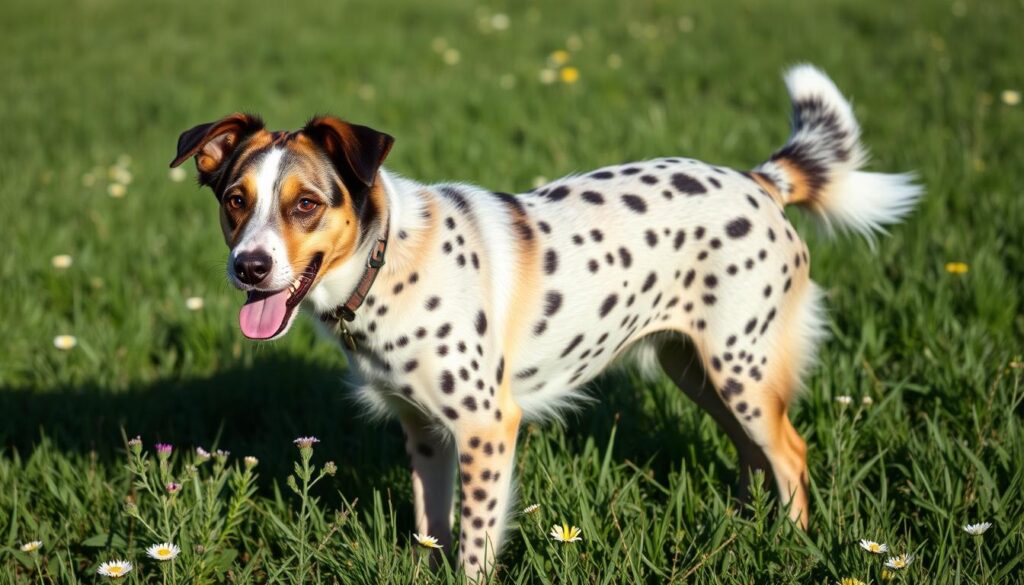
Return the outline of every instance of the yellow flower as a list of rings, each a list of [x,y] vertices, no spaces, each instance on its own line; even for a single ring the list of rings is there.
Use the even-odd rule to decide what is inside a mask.
[[[443,59],[446,64],[450,65],[454,65],[458,63],[461,59],[461,55],[459,51],[453,48],[448,48],[443,53]]]
[[[117,198],[121,198],[125,196],[126,192],[126,188],[124,184],[120,183],[113,183],[108,186],[108,194],[112,197]]]
[[[35,541],[31,541],[24,543],[19,547],[22,552],[33,552],[41,548],[43,543],[37,540]]]
[[[549,60],[556,65],[563,65],[569,61],[570,55],[568,51],[564,50],[556,50],[549,56]]]
[[[96,572],[100,575],[117,579],[122,577],[132,570],[133,566],[130,562],[122,560],[115,560],[102,563]]]
[[[1006,89],[1001,92],[1001,99],[1004,104],[1010,106],[1015,106],[1020,104],[1021,100],[1021,96],[1019,92],[1015,90]]]
[[[854,578],[843,578],[839,581],[839,585],[867,585],[866,583],[858,579]]]
[[[568,84],[572,84],[577,82],[579,78],[579,72],[577,68],[573,67],[563,67],[560,72],[560,77],[562,82]]]
[[[969,268],[968,264],[961,262],[949,262],[945,264],[945,269],[948,273],[958,275],[964,274],[968,272]]]
[[[573,543],[582,540],[581,535],[581,530],[579,527],[573,526],[563,523],[561,526],[557,525],[553,525],[550,535],[554,540],[565,543]]]
[[[444,546],[439,544],[437,538],[429,535],[414,533],[414,538],[420,546],[427,548],[434,549],[440,549]]]

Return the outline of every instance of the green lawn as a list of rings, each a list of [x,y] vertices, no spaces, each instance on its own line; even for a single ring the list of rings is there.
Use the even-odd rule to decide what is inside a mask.
[[[239,109],[260,112],[272,128],[296,128],[314,113],[329,111],[397,136],[388,168],[424,181],[458,179],[505,191],[525,191],[537,179],[649,156],[685,155],[746,169],[758,163],[786,139],[789,107],[779,74],[789,64],[808,60],[824,68],[853,100],[878,171],[917,170],[928,192],[920,208],[873,251],[860,239],[828,240],[796,216],[814,256],[813,277],[828,291],[830,334],[792,416],[810,447],[813,516],[809,533],[795,531],[763,492],[743,511],[730,499],[738,472],[732,447],[711,421],[668,382],[650,385],[625,372],[609,374],[591,389],[600,403],[567,417],[567,424],[524,428],[518,462],[520,505],[541,504],[509,533],[498,583],[833,583],[846,576],[879,583],[884,559],[859,549],[858,539],[874,539],[917,558],[894,578],[905,583],[1019,583],[1024,573],[1024,314],[1024,109],[1005,90],[1024,91],[1020,30],[1024,30],[1024,5],[1017,1],[762,0],[523,2],[486,1],[294,2],[283,12],[276,3],[91,0],[46,3],[15,0],[0,4],[0,491],[0,583],[95,582],[100,562],[126,557],[137,565],[127,582],[409,583],[455,580],[451,571],[432,572],[413,555],[411,489],[398,426],[370,421],[354,407],[344,384],[345,361],[303,321],[277,344],[250,344],[236,329],[240,295],[225,283],[223,246],[210,193],[167,175],[179,132]],[[300,498],[288,486],[299,434],[321,438],[300,478],[332,459],[338,467]],[[147,462],[158,440],[177,447],[170,462],[145,468],[124,443],[141,434]],[[552,523],[564,521],[583,527],[583,542],[561,546],[546,537]],[[170,564],[146,559],[145,547],[171,537],[184,551]],[[211,460],[191,473],[194,446],[231,450],[226,466]],[[988,520],[994,525],[982,538],[966,535],[961,525]],[[580,76],[556,67],[542,74],[560,49]],[[73,350],[54,348],[61,333],[77,337]],[[185,489],[169,497],[160,485],[174,479]],[[59,253],[73,256],[70,268],[51,265]],[[947,272],[946,262],[966,262],[964,274]],[[259,457],[256,469],[244,472],[243,455]],[[44,542],[33,554],[18,549],[32,539]],[[188,310],[188,297],[202,297],[204,309]]]

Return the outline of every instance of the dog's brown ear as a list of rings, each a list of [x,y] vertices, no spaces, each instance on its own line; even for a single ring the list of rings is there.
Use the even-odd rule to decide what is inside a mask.
[[[198,125],[182,133],[178,141],[176,158],[170,163],[170,167],[176,167],[192,156],[196,156],[196,163],[201,183],[209,185],[212,177],[220,168],[241,141],[247,136],[262,129],[264,125],[261,119],[250,114],[234,113],[215,122]]]
[[[332,116],[317,116],[310,120],[302,131],[321,146],[345,178],[351,176],[367,187],[372,186],[379,168],[388,154],[394,142],[394,137],[368,127],[349,123]]]

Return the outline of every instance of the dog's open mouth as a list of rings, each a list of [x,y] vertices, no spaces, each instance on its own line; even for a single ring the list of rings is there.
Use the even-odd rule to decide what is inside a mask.
[[[321,265],[323,254],[319,252],[289,287],[276,291],[249,291],[247,299],[239,314],[240,329],[245,336],[251,339],[263,340],[273,338],[287,328],[295,309],[307,294],[315,279]]]

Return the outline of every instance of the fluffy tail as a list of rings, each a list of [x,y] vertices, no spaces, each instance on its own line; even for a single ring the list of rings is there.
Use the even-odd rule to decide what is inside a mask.
[[[830,228],[836,225],[843,229],[855,231],[872,240],[876,232],[885,233],[884,225],[897,223],[911,211],[922,194],[921,187],[913,183],[913,174],[888,174],[865,172],[858,170],[868,161],[868,153],[860,142],[860,129],[849,104],[832,81],[821,71],[809,65],[800,65],[790,69],[784,77],[792,103],[792,132],[787,143],[766,162],[754,169],[754,178],[775,193],[787,204],[799,204],[814,212]]]

